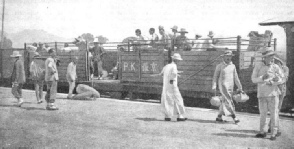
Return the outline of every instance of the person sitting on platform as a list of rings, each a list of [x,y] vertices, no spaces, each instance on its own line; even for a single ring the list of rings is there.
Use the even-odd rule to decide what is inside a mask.
[[[78,84],[76,88],[75,89],[77,94],[72,97],[72,99],[77,100],[96,100],[96,98],[100,98],[100,93],[95,89],[94,88],[84,84]]]

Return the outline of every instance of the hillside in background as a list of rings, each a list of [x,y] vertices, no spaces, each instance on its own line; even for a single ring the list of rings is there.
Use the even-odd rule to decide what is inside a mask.
[[[43,42],[56,42],[54,41],[62,42],[66,42],[73,41],[73,39],[69,39],[61,37],[60,36],[51,34],[43,30],[42,30],[27,29],[16,33],[8,33],[8,37],[12,42],[13,43],[12,46],[14,48],[22,48],[24,47],[24,43],[29,43],[38,42],[36,43]]]

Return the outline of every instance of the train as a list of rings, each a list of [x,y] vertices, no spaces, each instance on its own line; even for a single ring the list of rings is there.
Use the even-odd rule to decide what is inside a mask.
[[[151,77],[152,74],[160,73],[162,69],[169,61],[172,54],[176,52],[182,56],[183,61],[178,64],[178,69],[183,72],[179,78],[179,87],[180,91],[184,97],[199,98],[210,98],[215,93],[211,91],[213,75],[216,65],[222,61],[220,55],[227,49],[232,50],[235,55],[232,60],[236,66],[243,88],[246,93],[256,93],[256,85],[251,82],[251,74],[255,63],[261,60],[261,53],[257,50],[248,50],[248,47],[256,46],[260,47],[269,46],[276,50],[277,39],[271,39],[266,41],[261,39],[254,39],[260,42],[252,42],[252,39],[244,39],[239,36],[234,37],[222,38],[215,38],[212,40],[217,41],[218,48],[208,50],[191,48],[188,52],[183,49],[175,49],[173,44],[170,49],[165,49],[160,46],[155,47],[150,45],[147,41],[143,43],[139,44],[133,41],[115,42],[108,42],[102,45],[107,52],[102,59],[104,69],[111,75],[111,69],[117,65],[118,77],[108,77],[108,79],[93,79],[90,72],[91,54],[89,50],[94,44],[86,42],[79,44],[71,42],[52,42],[44,43],[48,46],[57,49],[57,56],[60,60],[60,65],[58,66],[59,78],[59,85],[63,88],[68,86],[66,78],[66,71],[69,63],[73,57],[79,57],[77,64],[77,73],[78,77],[77,82],[87,84],[91,86],[100,92],[104,92],[113,98],[123,99],[127,97],[131,99],[138,98],[154,98],[159,99],[162,87],[162,77]],[[0,58],[1,82],[8,82],[13,68],[10,56],[13,50],[18,50],[23,56],[24,63],[27,80],[27,84],[33,84],[30,78],[29,69],[29,65],[34,54],[32,51],[27,50],[32,43],[25,43],[24,48],[14,49],[0,49],[1,56]],[[49,54],[45,51],[41,51],[40,54],[45,59]],[[69,45],[69,50],[64,48],[65,44]],[[193,39],[188,42],[193,44]],[[205,39],[197,39],[200,40],[207,40]]]

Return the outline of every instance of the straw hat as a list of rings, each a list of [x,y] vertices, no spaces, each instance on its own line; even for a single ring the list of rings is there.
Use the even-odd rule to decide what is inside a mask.
[[[211,37],[215,35],[214,34],[213,31],[209,31],[209,34],[207,36]]]
[[[170,57],[172,57],[173,59],[180,60],[184,60],[180,57],[182,56],[178,53],[174,53],[174,55]]]
[[[276,53],[272,50],[270,48],[266,48],[266,50],[262,52],[262,57],[273,56],[271,55],[276,55]]]
[[[177,30],[179,28],[177,26],[173,26],[171,29]]]
[[[224,52],[225,53],[220,56],[235,56],[231,50],[227,50]]]
[[[188,33],[185,28],[181,28],[180,31],[177,32],[181,33]]]
[[[23,56],[18,52],[20,51],[13,51],[13,54],[9,56],[12,57],[18,57]]]

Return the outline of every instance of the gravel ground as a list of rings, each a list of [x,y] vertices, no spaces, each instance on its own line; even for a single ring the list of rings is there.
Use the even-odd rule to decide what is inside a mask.
[[[238,112],[237,116],[242,121],[239,125],[234,124],[231,118],[226,117],[227,122],[221,123],[216,123],[215,118],[217,114],[216,110],[200,108],[187,108],[186,118],[190,118],[185,122],[178,122],[174,119],[170,122],[163,121],[163,116],[160,105],[156,103],[137,102],[133,101],[102,98],[92,101],[70,100],[66,99],[66,94],[58,94],[56,104],[61,109],[57,111],[49,111],[45,110],[46,103],[37,104],[33,91],[25,90],[23,91],[25,102],[22,107],[15,107],[16,101],[10,93],[10,88],[0,87],[0,147],[5,148],[16,148],[20,147],[35,148],[206,148],[247,148],[294,148],[293,118],[283,118],[281,121],[282,136],[275,141],[269,140],[269,135],[264,139],[259,139],[254,137],[259,127],[259,115]]]

